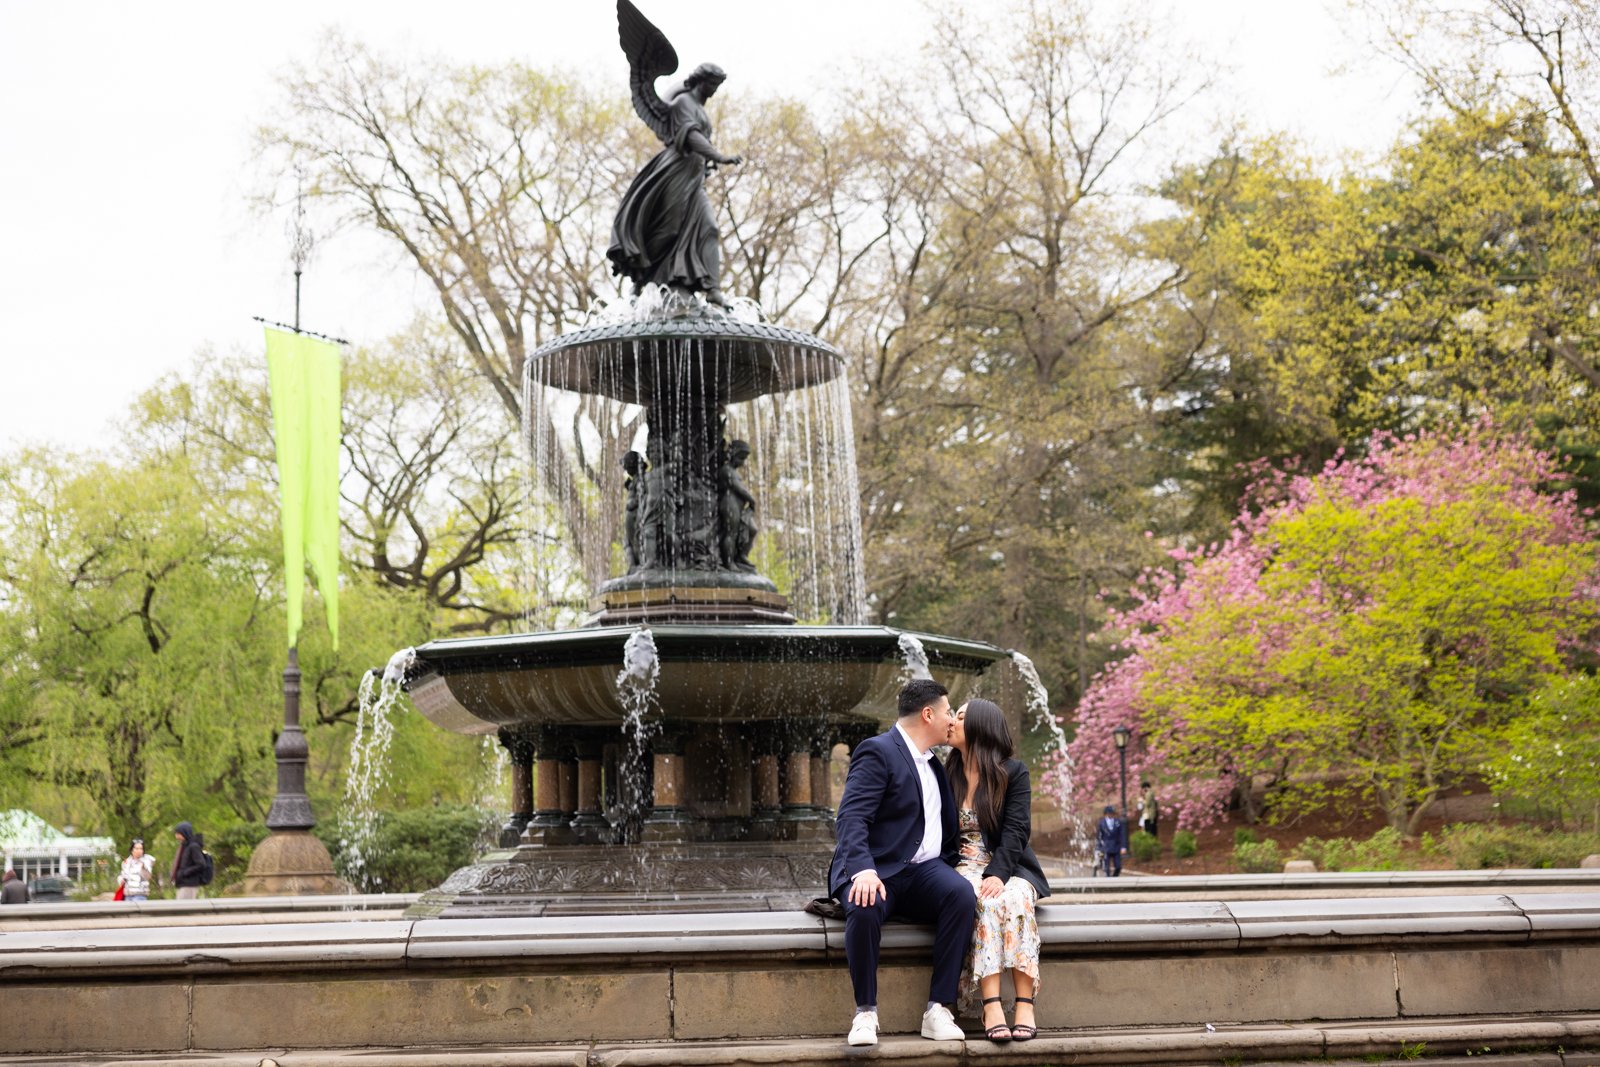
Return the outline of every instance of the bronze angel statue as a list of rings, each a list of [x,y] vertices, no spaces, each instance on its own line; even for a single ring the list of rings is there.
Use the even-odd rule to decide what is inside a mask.
[[[703,63],[662,99],[653,88],[656,78],[676,72],[679,60],[667,38],[627,0],[618,0],[619,39],[630,65],[630,89],[636,112],[665,145],[633,180],[616,215],[607,255],[615,272],[632,280],[636,294],[649,282],[689,292],[703,292],[711,304],[728,307],[720,289],[719,233],[703,184],[707,172],[719,165],[738,165],[742,157],[721,155],[711,143],[712,129],[705,106],[726,78],[721,67]]]

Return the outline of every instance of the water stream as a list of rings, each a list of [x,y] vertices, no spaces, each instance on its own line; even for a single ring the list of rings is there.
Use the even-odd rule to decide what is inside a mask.
[[[618,798],[622,808],[619,822],[623,839],[630,842],[638,839],[644,816],[650,805],[650,743],[658,727],[656,685],[660,671],[658,654],[650,628],[641,625],[628,639],[624,647],[623,668],[617,675],[616,682],[626,710],[622,731],[625,743],[620,765]]]
[[[1058,768],[1054,780],[1061,784],[1049,793],[1056,801],[1067,833],[1063,858],[1069,875],[1075,876],[1092,871],[1094,850],[1089,826],[1074,802],[1073,792],[1075,776],[1067,738],[1059,720],[1051,711],[1048,693],[1031,658],[1020,652],[1012,651],[1013,662],[1027,690],[1027,708],[1032,729],[1043,731],[1049,736],[1040,760],[1041,768]]]
[[[932,678],[929,661],[925,648],[919,638],[909,633],[902,633],[898,639],[898,646],[902,657],[901,680],[903,684],[912,680]]]
[[[416,661],[414,648],[405,648],[395,653],[381,673],[369,672],[363,676],[359,691],[359,714],[351,744],[344,799],[338,824],[345,877],[364,892],[382,892],[381,879],[368,876],[367,865],[376,828],[378,796],[388,779],[389,769],[388,751],[394,735],[393,711],[401,695],[406,674]]]

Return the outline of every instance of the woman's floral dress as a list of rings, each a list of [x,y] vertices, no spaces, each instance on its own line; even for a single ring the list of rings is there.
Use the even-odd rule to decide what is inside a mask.
[[[978,980],[1005,970],[1016,969],[1038,981],[1040,945],[1035,912],[1036,890],[1026,879],[1014,876],[1007,881],[1000,897],[977,899],[978,911],[972,947],[964,964],[958,1008],[963,1013],[974,1013],[981,1007]],[[961,843],[957,871],[977,889],[991,858],[985,845],[976,813],[970,809],[960,809],[959,816]]]

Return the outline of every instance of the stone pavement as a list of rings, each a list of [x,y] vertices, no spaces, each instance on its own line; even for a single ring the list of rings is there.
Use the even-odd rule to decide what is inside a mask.
[[[869,1063],[894,1063],[897,1067],[1059,1064],[1066,1065],[1216,1065],[1249,1063],[1261,1067],[1315,1062],[1332,1065],[1424,1063],[1436,1067],[1491,1064],[1495,1067],[1600,1067],[1600,1015],[1566,1015],[1531,1018],[1524,1016],[1442,1018],[1411,1022],[1104,1029],[1044,1032],[1032,1043],[996,1045],[974,1036],[965,1042],[936,1042],[909,1036],[887,1036],[876,1048],[850,1049],[840,1038],[761,1041],[548,1044],[524,1046],[198,1053],[158,1056],[0,1057],[0,1067],[343,1067],[777,1067],[841,1067]]]

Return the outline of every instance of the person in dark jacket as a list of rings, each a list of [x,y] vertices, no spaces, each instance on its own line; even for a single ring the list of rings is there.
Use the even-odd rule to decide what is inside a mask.
[[[1122,858],[1127,852],[1128,839],[1125,821],[1117,816],[1115,807],[1108,805],[1103,808],[1103,817],[1096,825],[1097,850],[1100,854],[1104,872],[1109,877],[1120,876],[1122,869]]]
[[[26,883],[18,877],[13,869],[7,868],[3,875],[3,886],[0,886],[0,904],[25,904],[29,902],[29,897]]]
[[[1028,1040],[1037,1035],[1034,1006],[1039,980],[1040,942],[1035,911],[1036,899],[1049,895],[1049,884],[1029,843],[1031,831],[1031,787],[1027,766],[1016,758],[1011,729],[998,705],[976,697],[959,708],[946,767],[958,800],[961,841],[957,870],[974,886],[978,901],[972,948],[962,982],[962,1005],[974,1007],[981,998],[985,1034],[991,1041]],[[1000,994],[1001,974],[1010,970],[1016,993],[1016,1024],[1007,1027]]]
[[[173,884],[176,888],[176,898],[180,900],[194,899],[198,897],[205,865],[203,850],[190,823],[185,821],[177,824],[174,831],[178,845],[171,876]]]
[[[974,889],[954,870],[959,842],[956,806],[948,780],[931,749],[947,742],[956,722],[945,688],[930,679],[913,679],[900,690],[897,724],[885,733],[861,742],[852,753],[843,794],[836,815],[836,847],[829,874],[829,892],[845,906],[845,952],[857,1008],[847,1040],[851,1046],[877,1044],[877,973],[883,923],[898,915],[934,926],[934,967],[920,1033],[934,1040],[960,1040],[965,1036],[946,1006],[957,1000],[962,959],[970,941],[974,915]]]

